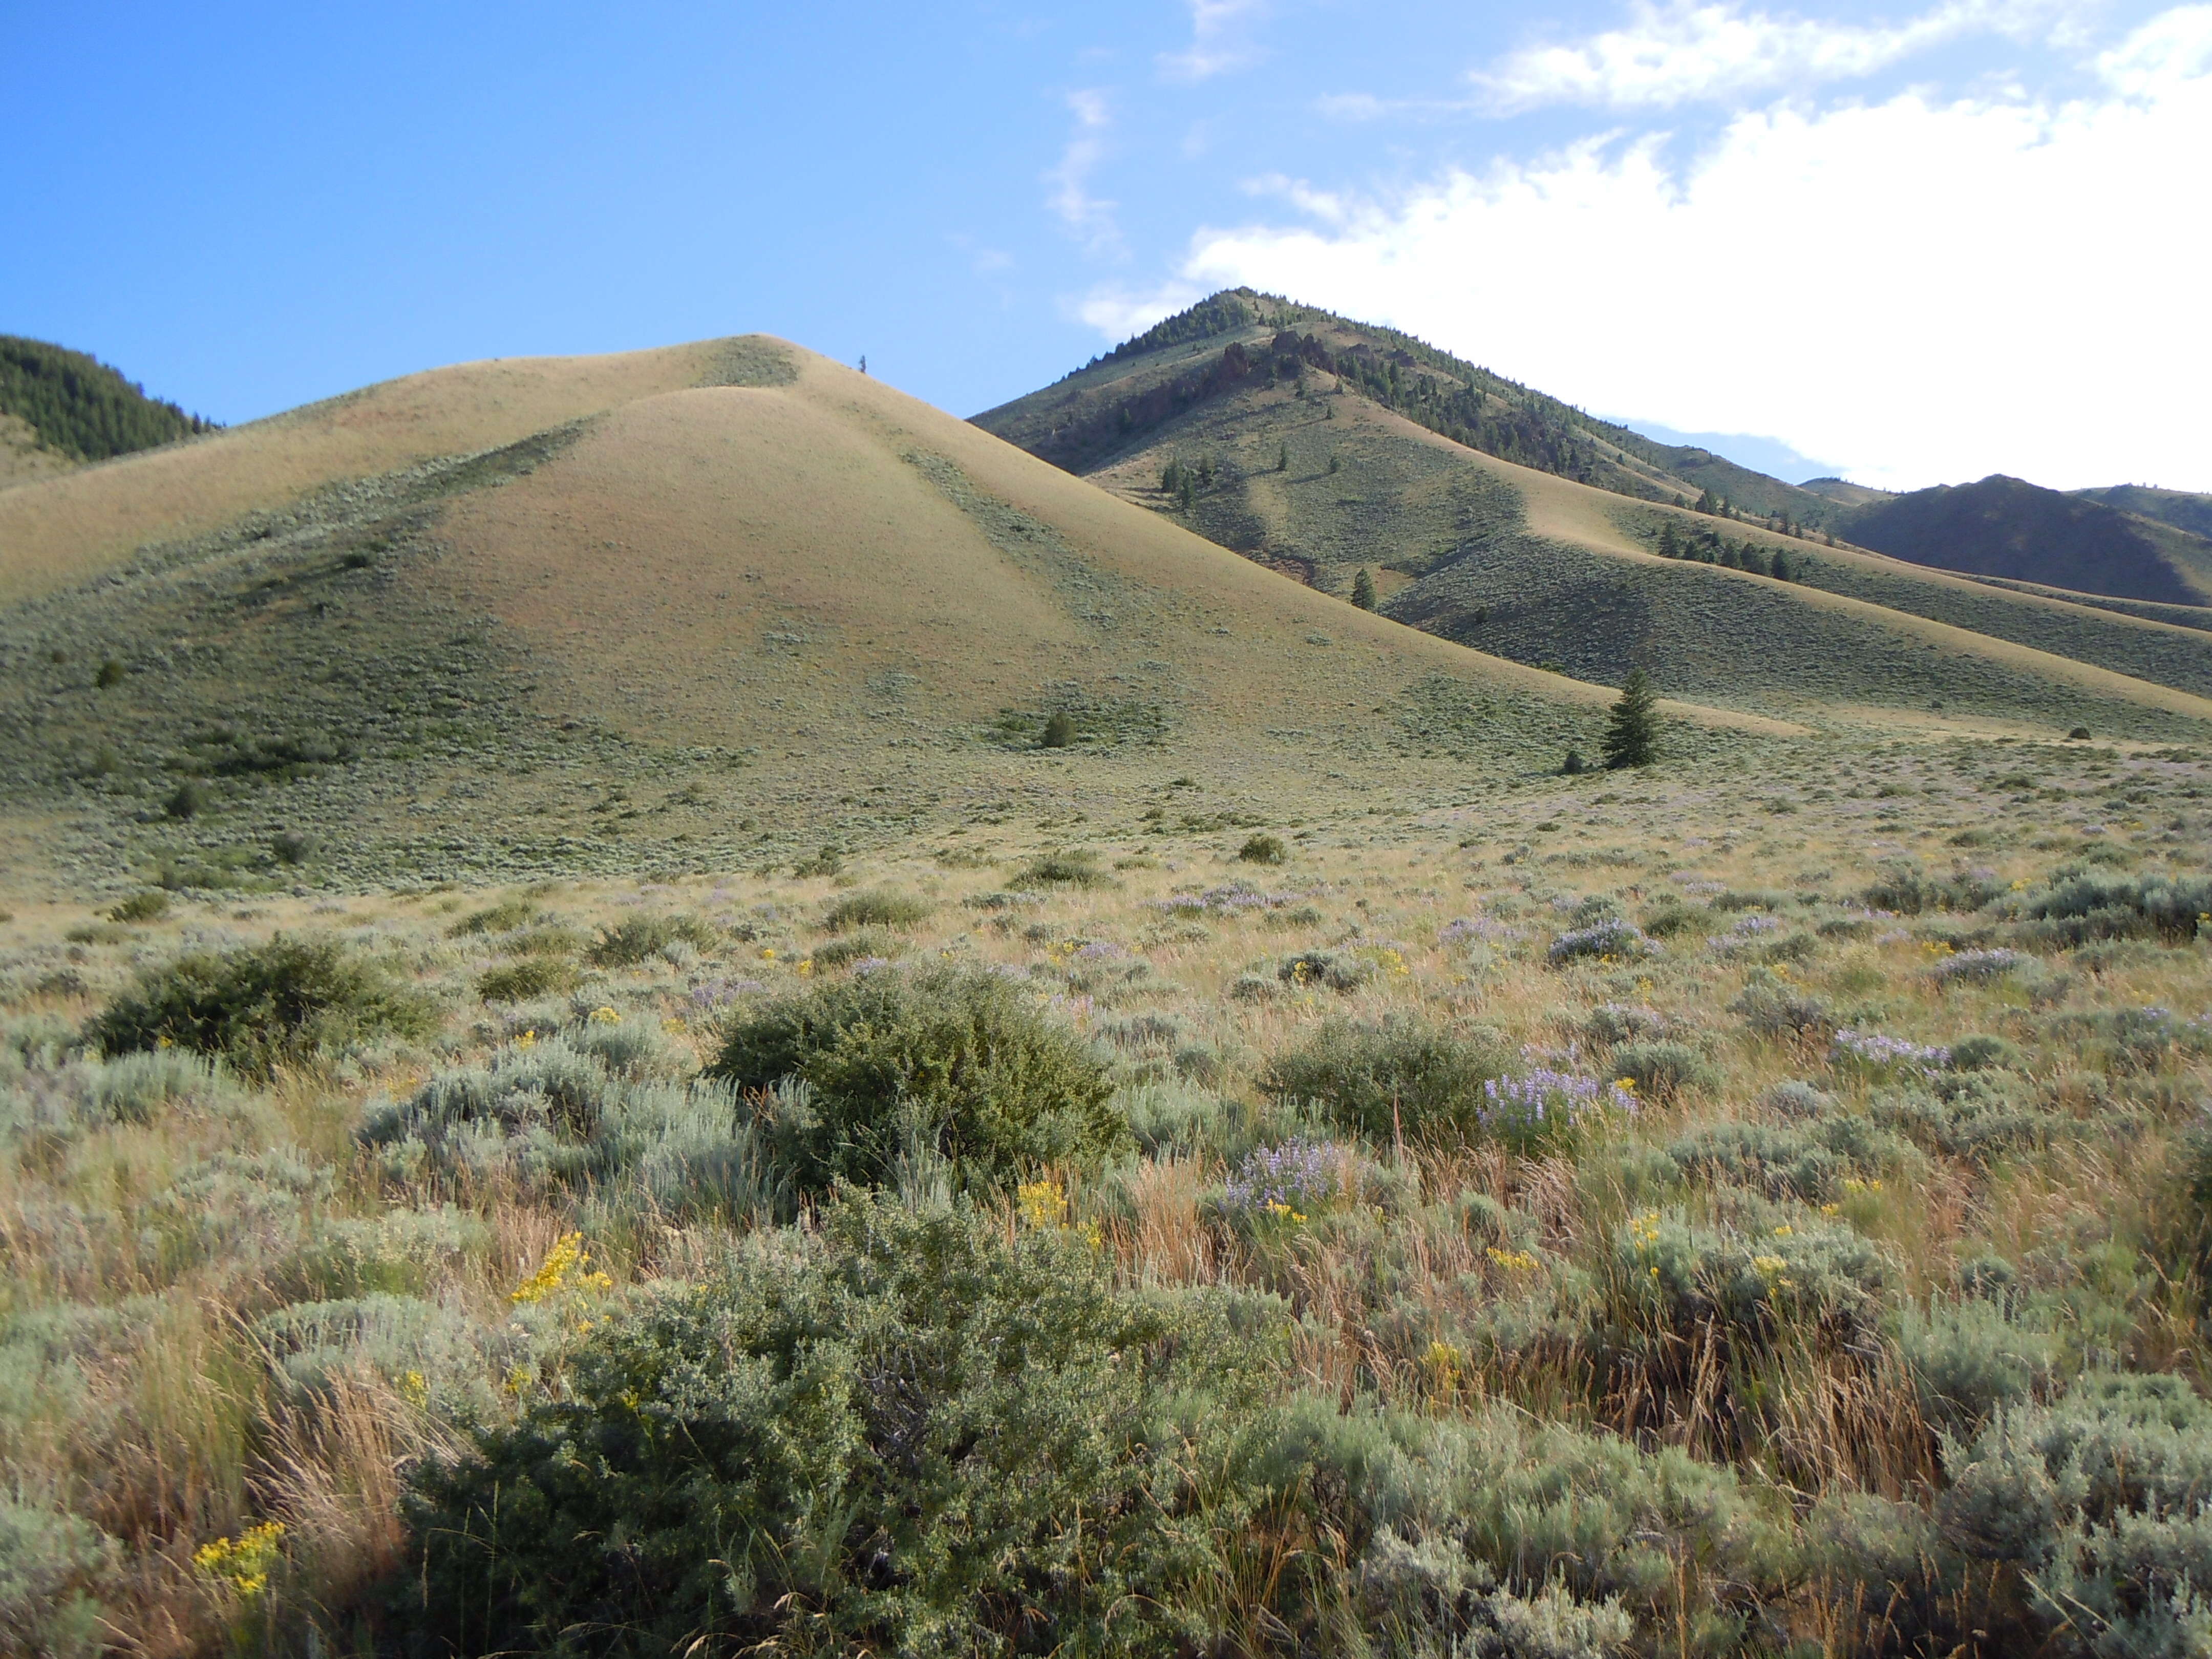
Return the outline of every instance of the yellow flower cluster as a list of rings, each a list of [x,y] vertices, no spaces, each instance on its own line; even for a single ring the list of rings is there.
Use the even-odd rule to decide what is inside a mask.
[[[603,1006],[592,1010],[587,1017],[588,1022],[593,1024],[610,1024],[619,1023],[621,1016],[617,1011],[610,1006]]]
[[[1017,1207],[1024,1224],[1034,1228],[1059,1227],[1066,1224],[1067,1200],[1064,1187],[1056,1181],[1047,1179],[1019,1184],[1017,1190]]]
[[[573,1291],[605,1291],[612,1288],[612,1279],[604,1272],[592,1272],[580,1231],[572,1231],[556,1240],[538,1267],[511,1292],[510,1302],[517,1305],[534,1305]]]
[[[264,1593],[271,1571],[281,1556],[283,1540],[287,1529],[281,1522],[265,1522],[247,1529],[235,1539],[226,1536],[200,1547],[192,1557],[198,1568],[228,1584],[238,1595],[251,1600]]]
[[[1464,1357],[1456,1347],[1440,1340],[1432,1340],[1425,1356],[1425,1364],[1431,1375],[1438,1392],[1450,1392],[1457,1387]]]
[[[1304,1213],[1297,1211],[1287,1203],[1278,1201],[1270,1201],[1265,1206],[1266,1212],[1271,1215],[1294,1224],[1304,1224],[1309,1218]]]
[[[1533,1254],[1522,1250],[1504,1249],[1492,1246],[1486,1252],[1488,1260],[1502,1269],[1513,1272],[1530,1272],[1537,1269],[1538,1262]]]

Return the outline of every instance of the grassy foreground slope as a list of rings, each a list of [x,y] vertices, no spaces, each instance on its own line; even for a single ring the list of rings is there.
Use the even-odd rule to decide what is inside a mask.
[[[1215,332],[1189,338],[1165,324],[1160,344],[1121,351],[1047,390],[978,417],[978,422],[1215,541],[1329,592],[1347,593],[1356,568],[1374,567],[1388,614],[1514,659],[1612,683],[1638,665],[1681,696],[1803,720],[1891,718],[1881,710],[2158,737],[2180,736],[2212,693],[2212,641],[2191,630],[2003,590],[1911,564],[1674,506],[1680,493],[1626,450],[1583,453],[1547,428],[1461,431],[1485,449],[1435,430],[1431,415],[1467,386],[1408,351],[1379,385],[1358,355],[1371,331],[1304,313],[1297,332],[1248,311],[1214,315]],[[1793,581],[1655,557],[1668,524],[1679,548],[1782,550]],[[1547,400],[1511,406],[1534,421]]]
[[[157,879],[180,887],[702,866],[887,839],[937,817],[1082,816],[1150,806],[1204,820],[1297,799],[1317,774],[1347,789],[1443,790],[1553,766],[1569,745],[1592,751],[1608,692],[1466,651],[1286,581],[904,395],[793,348],[757,337],[618,359],[477,367],[404,381],[170,453],[19,490],[1,504],[45,539],[44,590],[0,613],[0,757],[22,881],[52,860],[68,880]],[[1681,709],[1686,750],[1785,729],[1756,719]],[[1041,745],[1054,714],[1069,716],[1071,743]]]
[[[135,904],[37,903],[0,921],[0,1650],[34,1654],[530,1654],[730,1659],[764,1651],[1200,1653],[1262,1659],[1433,1659],[1439,1652],[1731,1658],[2189,1655],[2212,1568],[2201,1534],[2209,1257],[2206,762],[2094,744],[1824,743],[1563,778],[1434,811],[1319,817],[1348,795],[1317,776],[1267,864],[1239,857],[1246,831],[1158,820],[912,836],[823,872],[714,867],[697,876]],[[148,1000],[245,966],[326,992],[326,1020],[294,1031],[268,1002],[165,1048]],[[1078,1115],[1100,1132],[1082,1155],[984,1165],[957,1108],[979,1031],[1009,1127]],[[824,1119],[903,1150],[842,1197],[812,1185]]]

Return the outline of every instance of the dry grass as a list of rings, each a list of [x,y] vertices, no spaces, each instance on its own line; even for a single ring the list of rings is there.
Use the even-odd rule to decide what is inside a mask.
[[[1074,1223],[1093,1222],[1129,1281],[1273,1291],[1298,1312],[1286,1383],[1447,1415],[1496,1403],[1728,1463],[1795,1498],[1853,1490],[1924,1501],[1942,1471],[1905,1362],[1893,1342],[1793,1336],[1759,1349],[1709,1322],[1610,1354],[1571,1329],[1478,1352],[1464,1334],[1521,1304],[1629,1309],[1607,1254],[1628,1218],[1657,1206],[1719,1225],[1747,1200],[1710,1179],[1652,1192],[1644,1155],[1714,1122],[1772,1121],[1760,1100],[1774,1084],[1808,1076],[1865,1112],[1882,1084],[1829,1063],[1824,1041],[1763,1038],[1728,1010],[1765,939],[1802,930],[1815,942],[1784,966],[1796,986],[1844,1009],[1879,1005],[1885,1030],[1923,1042],[1997,1031],[2027,1049],[2037,1098],[2085,1128],[1991,1159],[1929,1154],[1834,1202],[1835,1218],[1882,1252],[1901,1304],[1954,1295],[1960,1263],[1986,1252],[2063,1280],[2101,1323],[2066,1341],[2124,1345],[2130,1364],[2197,1373],[2196,1286],[2172,1255],[2169,1146],[2179,1107],[2207,1083],[2203,1060],[2176,1053],[2142,1074],[2089,1072],[2051,1021],[2107,1007],[2206,1007],[2203,955],[2147,945],[2038,965],[2074,976],[2057,1004],[2038,1005],[2009,981],[1940,988],[1929,975],[1959,918],[1857,919],[1853,896],[1896,850],[1940,860],[1955,824],[1971,821],[2003,845],[1978,852],[2002,882],[2037,880],[2082,838],[2043,848],[2055,823],[2135,790],[2142,823],[2193,816],[2209,781],[2194,763],[1992,745],[1846,753],[1747,791],[1723,770],[1569,781],[1407,819],[1343,818],[1295,838],[1288,865],[1256,872],[1235,860],[1244,830],[1094,839],[1115,884],[975,908],[1060,836],[1004,829],[979,869],[933,858],[968,836],[857,860],[839,878],[738,872],[657,884],[587,879],[532,889],[532,902],[577,939],[647,908],[700,917],[719,942],[592,975],[575,1000],[658,1026],[678,1064],[706,1050],[719,1008],[808,981],[828,902],[865,885],[896,888],[933,907],[908,931],[914,953],[1018,970],[1084,1029],[1151,1013],[1215,1055],[1215,1090],[1257,1114],[1256,1070],[1330,1017],[1483,1025],[1556,1066],[1599,1066],[1588,1022],[1599,1004],[1648,1005],[1711,1056],[1721,1086],[1653,1106],[1579,1152],[1516,1156],[1494,1142],[1369,1149],[1402,1194],[1385,1208],[1277,1235],[1239,1230],[1218,1208],[1231,1156],[1202,1146],[1069,1180]],[[370,1103],[565,1009],[494,1011],[469,992],[504,940],[451,927],[507,891],[363,895],[329,915],[308,899],[270,898],[246,921],[188,902],[122,942],[77,947],[82,996],[27,989],[90,904],[39,912],[6,925],[15,1014],[82,1017],[137,954],[157,956],[215,925],[238,934],[319,926],[386,952],[451,1001],[445,1049],[378,1051],[227,1100],[46,1140],[17,1137],[0,1161],[1,1338],[31,1319],[113,1317],[112,1335],[72,1338],[82,1380],[23,1396],[0,1424],[9,1467],[118,1539],[124,1564],[101,1589],[123,1652],[210,1652],[222,1632],[266,1616],[337,1640],[407,1549],[395,1507],[407,1464],[457,1432],[420,1375],[380,1369],[366,1346],[307,1394],[286,1382],[267,1317],[313,1294],[300,1253],[333,1225],[451,1204],[477,1229],[409,1293],[489,1334],[518,1318],[507,1296],[575,1229],[619,1284],[706,1271],[727,1243],[716,1228],[501,1182],[395,1179],[354,1136]],[[1784,894],[1783,928],[1739,933],[1747,910],[1712,910],[1651,963],[1548,966],[1544,947],[1583,896],[1608,892],[1633,916],[1672,894],[1696,901],[1726,888]],[[322,1174],[321,1195],[234,1223],[206,1249],[161,1243],[180,1181],[283,1146]],[[239,1597],[191,1565],[194,1550],[261,1520],[285,1526],[287,1565],[272,1600]],[[1313,947],[1397,954],[1352,994],[1291,988],[1257,1002],[1230,994],[1254,966]],[[1255,1619],[1286,1550],[1335,1547],[1261,1528],[1224,1540],[1223,1606]],[[1838,1652],[1863,1650],[1863,1588],[1811,1586],[1790,1618]],[[2202,840],[2154,828],[2114,835],[2130,860],[2195,864]],[[1987,779],[2030,767],[2069,800],[2011,799]],[[1463,1216],[1480,1196],[1515,1230],[1504,1250]],[[267,1177],[240,1177],[204,1207],[267,1203]],[[1189,898],[1243,879],[1271,896],[1260,903]],[[1759,803],[1819,792],[1819,811],[1776,817]],[[1455,917],[1480,924],[1463,945],[1441,937]]]

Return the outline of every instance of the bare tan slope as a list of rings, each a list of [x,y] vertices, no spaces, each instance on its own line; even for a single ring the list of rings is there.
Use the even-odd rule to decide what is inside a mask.
[[[278,508],[328,484],[392,471],[437,457],[495,447],[629,401],[678,388],[751,377],[761,372],[758,355],[741,338],[602,356],[494,360],[441,368],[382,383],[195,441],[132,456],[0,491],[0,600],[45,592],[121,562],[139,546],[204,532],[253,511]]]
[[[1556,769],[1569,750],[1594,752],[1612,690],[1510,663],[1366,612],[1249,561],[878,382],[781,343],[757,337],[621,359],[475,367],[401,382],[224,437],[0,496],[41,538],[0,619],[0,830],[34,850],[0,882],[45,880],[41,864],[191,887],[298,881],[301,846],[334,881],[444,880],[646,867],[722,868],[1036,813],[1039,823],[1184,822],[1220,830],[1451,798]],[[1686,762],[1808,729],[1771,716],[1670,703],[1667,744]],[[1053,714],[1073,720],[1072,743],[1042,742]]]
[[[1593,707],[1609,691],[1501,661],[1360,611],[1262,568],[879,382],[790,347],[796,379],[781,386],[684,390],[643,398],[613,411],[532,475],[454,502],[441,525],[459,555],[440,568],[459,602],[484,608],[569,667],[587,702],[656,726],[673,716],[705,742],[738,741],[797,706],[825,720],[854,713],[856,689],[896,683],[902,716],[932,726],[1036,703],[1050,685],[1077,685],[1091,698],[1172,704],[1186,729],[1332,725],[1415,681],[1442,673],[1571,706]],[[1771,732],[1779,724],[1683,708],[1689,718]]]

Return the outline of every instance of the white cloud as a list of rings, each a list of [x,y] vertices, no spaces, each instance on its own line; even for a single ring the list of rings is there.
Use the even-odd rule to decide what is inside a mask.
[[[1168,282],[1148,292],[1134,294],[1120,288],[1103,288],[1067,305],[1075,317],[1115,344],[1133,337],[1166,317],[1185,308],[1204,296],[1203,289],[1185,280]]]
[[[1670,106],[1751,92],[1865,76],[1921,51],[1967,33],[1993,31],[2015,33],[2053,10],[2044,0],[1950,0],[1899,25],[1864,27],[1743,10],[1734,4],[1636,0],[1629,23],[1578,43],[1527,48],[1471,76],[1492,112],[1509,113],[1560,103],[1622,108]]]
[[[1172,81],[1195,82],[1250,64],[1260,57],[1244,27],[1264,13],[1264,0],[1189,0],[1193,30],[1191,45],[1182,52],[1160,54],[1158,60],[1162,73]]]
[[[1194,289],[1248,283],[1407,330],[1585,407],[1637,410],[1686,428],[1781,434],[1804,453],[1838,458],[1864,481],[1907,488],[2006,471],[2062,488],[2131,479],[2212,490],[2212,450],[2202,389],[2212,381],[2212,332],[2202,292],[2212,248],[2203,169],[2212,151],[2212,6],[2163,13],[2096,63],[2105,91],[2059,104],[2015,93],[1944,102],[1914,94],[1813,112],[1784,105],[1739,116],[1694,162],[1670,163],[1660,135],[1587,141],[1540,160],[1450,173],[1388,202],[1313,193],[1299,222],[1199,233],[1180,274]]]
[[[1119,255],[1124,251],[1115,203],[1090,194],[1090,176],[1105,155],[1105,132],[1111,126],[1112,116],[1104,93],[1093,89],[1071,92],[1065,101],[1077,125],[1057,166],[1045,174],[1045,181],[1051,188],[1046,204],[1093,255]]]

